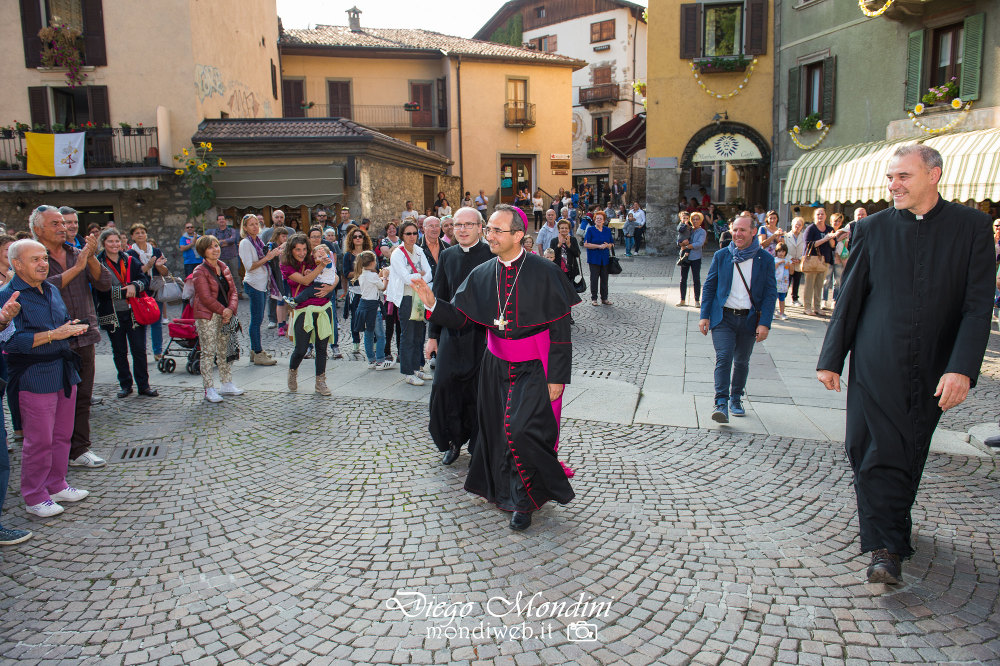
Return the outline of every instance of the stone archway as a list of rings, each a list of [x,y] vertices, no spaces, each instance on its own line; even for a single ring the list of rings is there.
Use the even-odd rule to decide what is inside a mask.
[[[738,143],[746,149],[743,159],[737,154],[721,159],[738,174],[738,185],[732,200],[741,199],[748,209],[756,203],[762,203],[766,207],[770,190],[769,185],[771,150],[769,143],[757,130],[745,124],[729,121],[725,121],[705,126],[693,135],[687,144],[681,158],[682,181],[695,165],[693,160],[699,149],[714,138],[729,135],[739,139],[728,143],[735,147]]]

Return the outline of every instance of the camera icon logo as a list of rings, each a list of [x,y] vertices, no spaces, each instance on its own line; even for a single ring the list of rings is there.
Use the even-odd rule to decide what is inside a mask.
[[[597,627],[594,623],[581,622],[572,622],[567,627],[567,640],[574,642],[595,642],[598,640],[597,635]]]

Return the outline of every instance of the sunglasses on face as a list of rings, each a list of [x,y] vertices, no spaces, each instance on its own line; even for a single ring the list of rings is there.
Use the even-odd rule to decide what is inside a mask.
[[[416,232],[405,232],[401,235],[408,236],[416,236],[419,234]]]
[[[363,236],[359,234],[353,236],[354,239],[363,239]]]

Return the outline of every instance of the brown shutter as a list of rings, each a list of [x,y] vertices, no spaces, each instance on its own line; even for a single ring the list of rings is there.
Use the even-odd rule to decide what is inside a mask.
[[[86,86],[88,97],[88,101],[91,121],[100,126],[104,124],[111,125],[108,90],[107,86]]]
[[[50,124],[49,101],[49,93],[47,87],[28,87],[30,116],[30,120],[33,130],[36,124],[47,128]]]
[[[24,46],[25,64],[26,68],[35,68],[41,66],[41,43],[38,37],[38,33],[42,27],[42,21],[41,6],[38,0],[20,0],[20,6],[23,42]]]
[[[85,64],[89,66],[107,66],[107,61],[102,4],[102,0],[82,0],[83,18],[84,27],[83,32]]]
[[[270,71],[271,77],[272,95],[275,100],[279,99],[278,98],[277,77],[277,70],[272,58],[270,62]]]
[[[747,38],[746,55],[762,55],[767,53],[767,35],[768,31],[767,14],[767,0],[747,0]]]
[[[797,66],[790,69],[788,75],[787,123],[787,129],[790,129],[801,121],[800,103],[801,77],[802,66]]]
[[[344,81],[328,81],[328,117],[341,117],[347,119],[352,119],[350,82]]]
[[[283,117],[306,117],[305,111],[302,107],[304,99],[303,81],[299,80],[282,80]]]
[[[549,35],[548,38],[548,52],[557,52],[557,35]]]
[[[97,135],[92,132],[88,142],[89,146],[86,157],[88,167],[112,167],[115,162],[113,136]],[[111,124],[108,90],[107,86],[87,86],[90,120],[99,127]]]
[[[835,102],[836,70],[836,56],[827,57],[823,62],[823,79],[822,102],[822,119],[825,124],[833,124],[834,120]]]
[[[693,59],[701,56],[701,3],[692,3],[680,5],[680,59]]]

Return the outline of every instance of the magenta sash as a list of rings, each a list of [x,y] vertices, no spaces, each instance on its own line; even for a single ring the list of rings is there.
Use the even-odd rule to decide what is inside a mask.
[[[546,378],[548,378],[548,360],[550,345],[550,335],[547,329],[535,335],[521,339],[504,339],[494,334],[493,329],[488,329],[487,349],[495,356],[508,362],[515,363],[537,360],[541,361]],[[562,394],[558,399],[550,402],[557,425],[557,434],[560,429],[561,416]],[[564,463],[560,462],[568,478],[572,478],[576,473]],[[558,451],[558,436],[553,450]]]

